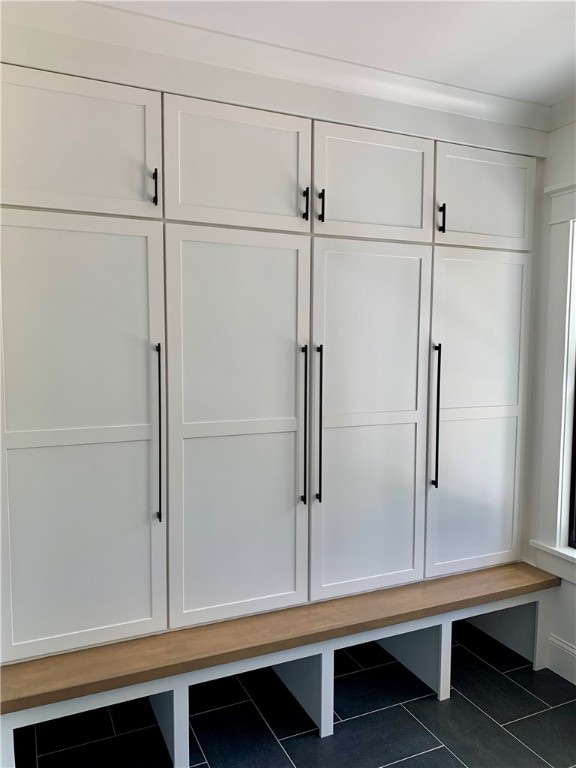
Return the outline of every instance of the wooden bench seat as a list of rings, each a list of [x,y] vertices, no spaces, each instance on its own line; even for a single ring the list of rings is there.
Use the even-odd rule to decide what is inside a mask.
[[[559,586],[561,579],[521,562],[358,595],[187,629],[2,666],[1,680],[1,713],[5,714],[167,677],[214,666],[437,615],[460,609],[506,599]]]

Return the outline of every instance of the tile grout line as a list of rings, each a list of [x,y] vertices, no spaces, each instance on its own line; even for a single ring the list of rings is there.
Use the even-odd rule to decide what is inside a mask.
[[[506,726],[525,719],[555,710],[563,706],[576,702],[576,698],[554,705],[549,705],[547,709],[524,716],[520,718],[515,719],[502,724],[502,727],[506,727]]]
[[[129,731],[118,736],[110,736],[82,743],[56,750],[53,750],[49,752],[39,753],[37,757],[43,757],[80,748],[86,746],[111,740],[121,736],[146,730],[160,727],[156,724],[146,726]]]
[[[280,738],[277,739],[280,741],[284,741],[290,739],[295,738],[299,736],[314,732],[320,730],[316,727],[305,731],[294,734]]]
[[[198,712],[189,713],[189,717],[193,717],[202,715],[222,710],[231,707],[244,703],[251,701],[248,699],[243,699],[245,700],[229,703],[231,704],[224,705],[207,710],[205,710]]]
[[[524,665],[507,670],[502,673],[503,674],[507,676],[509,673],[523,669],[533,666],[531,665],[533,664],[529,663]]]
[[[550,707],[546,702],[539,697],[532,693],[527,689],[523,686],[515,681],[511,678],[507,677],[506,673],[504,673],[499,670],[491,664],[483,659],[479,655],[468,649],[464,646],[462,646],[465,650],[479,660],[517,686],[539,701],[547,707]]]
[[[434,696],[434,693],[430,693],[413,699],[407,700],[404,702],[397,702],[396,704],[392,704],[367,712],[352,716],[347,718],[341,719],[342,723],[346,722],[363,717],[387,710],[394,707],[401,706],[404,704]]]
[[[423,723],[409,710],[408,710],[403,703],[402,706],[406,712],[438,741],[441,746],[442,746],[466,768],[468,768],[464,762],[441,740]]]
[[[194,730],[189,717],[189,727],[199,748],[201,753],[208,768],[211,768],[210,764],[203,749],[199,739],[198,738]],[[202,765],[202,763],[199,764]]]
[[[456,692],[466,700],[479,711],[491,720],[506,733],[510,735],[527,749],[535,755],[551,768],[555,768],[553,766],[534,750],[527,745],[523,742],[511,732],[507,730],[504,726],[499,723],[492,717],[466,696],[459,691],[455,688],[453,688]]]
[[[281,742],[278,738],[274,732],[266,719],[250,695],[250,694],[238,676],[236,678],[248,697],[258,713],[286,756],[293,768],[297,768],[295,764]]]
[[[118,735],[115,728],[110,706],[107,706],[107,708],[114,736],[115,737]]]
[[[334,679],[339,679],[343,677],[361,673],[362,672],[370,671],[394,664],[401,664],[396,660],[392,660],[394,661],[385,662],[381,664],[370,667],[361,667],[360,669],[334,676]]]
[[[416,757],[435,751],[439,749],[445,748],[443,744],[428,750],[405,757],[391,763],[388,763],[381,766],[378,768],[389,768],[407,760],[410,760]]]

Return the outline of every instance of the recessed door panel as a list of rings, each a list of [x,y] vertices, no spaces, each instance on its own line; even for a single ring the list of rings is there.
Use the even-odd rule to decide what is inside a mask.
[[[294,543],[297,534],[294,507],[296,439],[295,433],[239,435],[184,440],[184,502],[186,511],[183,534],[184,566],[184,607],[186,612],[195,612],[200,621],[203,610],[227,605],[233,613],[235,604],[249,605],[267,598],[293,594],[297,587],[297,563]]]
[[[443,281],[444,357],[443,361],[444,385],[442,389],[441,408],[452,408],[476,406],[512,406],[518,404],[524,269],[522,264],[486,259],[481,252],[477,260],[472,250],[463,259],[444,250],[443,267]]]
[[[325,414],[412,410],[416,407],[417,395],[418,354],[420,319],[421,263],[419,259],[394,255],[394,246],[389,245],[379,253],[367,246],[365,251],[358,245],[355,252],[345,245],[326,251],[325,293]]]
[[[187,298],[182,304],[184,418],[186,422],[283,417],[294,417],[296,404],[296,357],[294,347],[294,335],[297,322],[298,265],[294,250],[227,243],[183,241],[181,256],[182,294]]]
[[[322,515],[323,584],[327,585],[364,580],[367,589],[370,579],[377,580],[392,574],[413,571],[415,564],[414,539],[416,519],[414,479],[416,471],[416,428],[413,423],[326,429],[324,453],[324,499],[316,513]]]
[[[148,380],[149,357],[148,246],[146,234],[128,237],[122,232],[93,232],[76,229],[32,227],[24,225],[4,229],[2,275],[8,289],[4,291],[3,302],[6,405],[6,426],[8,431],[65,429],[150,423]]]
[[[9,450],[7,464],[8,508],[12,570],[13,642],[17,644],[126,623],[153,619],[150,567],[152,551],[151,529],[150,456],[148,441],[34,448]]]
[[[515,488],[517,444],[517,418],[445,420],[441,423],[442,445],[442,471],[435,507],[437,514],[434,534],[436,566],[458,561],[461,570],[466,567],[466,561],[475,561],[479,558],[511,551],[513,547]]]

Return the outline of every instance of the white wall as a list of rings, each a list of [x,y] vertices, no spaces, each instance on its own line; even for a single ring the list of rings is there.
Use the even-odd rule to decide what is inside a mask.
[[[544,164],[544,186],[548,186],[570,182],[573,182],[576,177],[576,124],[574,122],[552,131],[548,135],[548,156]]]
[[[549,309],[550,229],[550,198],[543,195],[544,187],[573,183],[576,179],[576,123],[573,122],[550,132],[548,136],[548,158],[542,162],[537,184],[539,214],[536,223],[533,275],[533,322],[532,326],[530,431],[526,496],[527,519],[524,532],[523,557],[559,575],[569,576],[576,573],[576,565],[548,553],[535,550],[529,546],[529,540],[542,538],[544,530],[548,529],[547,520],[554,516],[554,500],[548,499],[548,489],[541,482],[541,471],[544,459],[543,450],[543,432],[545,407],[546,341]],[[576,684],[576,584],[565,579],[553,603],[549,623],[548,666]]]

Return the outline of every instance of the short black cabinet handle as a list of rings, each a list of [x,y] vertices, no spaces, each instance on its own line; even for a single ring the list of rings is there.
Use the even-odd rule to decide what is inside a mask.
[[[322,205],[321,206],[321,210],[318,217],[319,221],[324,222],[325,220],[325,210],[326,200],[325,189],[322,189],[318,196],[321,201]]]
[[[301,349],[301,351],[304,355],[304,441],[304,445],[303,454],[304,458],[303,473],[303,493],[300,497],[300,499],[305,505],[307,502],[307,491],[308,479],[307,475],[308,459],[308,345],[304,345]]]
[[[155,345],[155,349],[158,354],[158,447],[159,469],[158,503],[158,511],[156,515],[159,522],[162,522],[162,464],[162,389],[161,385],[162,379],[162,363],[161,344],[159,343]]]
[[[441,381],[442,344],[438,344],[433,346],[434,351],[438,351],[437,374],[436,399],[436,420],[435,443],[435,477],[431,482],[432,486],[439,488],[439,451],[440,429],[440,403]]]
[[[157,206],[158,204],[158,169],[156,168],[153,172],[152,177],[154,181],[154,194],[152,200],[153,204]]]
[[[310,194],[310,189],[308,186],[302,193],[305,200],[305,209],[302,215],[303,219],[307,221],[309,220],[309,216]]]
[[[319,436],[318,440],[319,456],[318,489],[318,491],[315,496],[318,501],[322,504],[322,474],[323,452],[323,362],[324,358],[323,349],[323,345],[319,345],[316,350],[319,354]]]
[[[439,232],[444,233],[446,232],[446,203],[443,203],[443,204],[439,206],[439,211],[442,215],[442,219],[440,224],[438,228]]]

